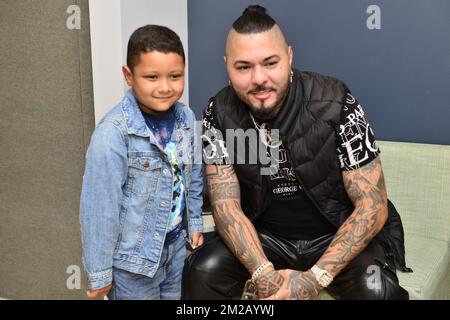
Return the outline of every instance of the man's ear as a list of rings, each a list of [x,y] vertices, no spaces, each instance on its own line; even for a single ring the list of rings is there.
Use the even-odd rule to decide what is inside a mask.
[[[129,86],[131,86],[132,82],[132,72],[128,66],[127,65],[123,65],[125,66],[122,66],[122,71],[126,81]]]
[[[292,66],[293,55],[293,51],[291,46],[288,46],[288,57],[290,66]]]
[[[227,62],[227,58],[225,54],[223,58],[224,60],[225,65]]]

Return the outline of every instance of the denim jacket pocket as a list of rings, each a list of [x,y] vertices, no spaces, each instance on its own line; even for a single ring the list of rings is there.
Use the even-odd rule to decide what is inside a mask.
[[[156,156],[149,152],[134,152],[129,154],[129,176],[130,180],[129,189],[133,195],[142,196],[147,196],[155,193],[156,191],[158,180],[161,173],[162,161],[160,157]]]

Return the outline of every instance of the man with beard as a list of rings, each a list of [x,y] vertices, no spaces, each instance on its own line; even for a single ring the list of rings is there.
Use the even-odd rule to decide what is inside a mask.
[[[248,7],[233,24],[227,38],[225,60],[230,81],[229,85],[212,98],[203,115],[205,150],[212,147],[217,150],[215,160],[206,164],[208,191],[218,236],[191,254],[186,261],[183,276],[183,299],[222,299],[240,295],[247,279],[251,278],[258,290],[259,299],[315,299],[320,291],[325,288],[337,299],[408,299],[408,293],[398,283],[395,268],[407,270],[404,259],[403,231],[399,217],[392,204],[388,201],[379,153],[372,131],[364,116],[363,110],[344,83],[338,80],[311,72],[302,72],[292,68],[293,52],[280,28],[263,7],[257,5]],[[269,175],[261,175],[262,163],[236,163],[235,158],[238,146],[225,144],[227,133],[237,129],[258,131],[259,140],[265,140],[268,154],[278,152],[277,171]],[[272,144],[272,134],[275,130],[279,133],[280,143]],[[244,142],[246,150],[254,150],[248,142]],[[373,272],[377,272],[376,281],[371,281]]]

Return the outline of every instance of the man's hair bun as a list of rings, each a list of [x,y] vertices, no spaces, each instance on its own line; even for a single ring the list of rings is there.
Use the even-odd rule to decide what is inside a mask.
[[[271,17],[266,13],[267,9],[259,5],[251,5],[246,8],[241,16],[233,23],[233,27],[235,31],[241,34],[245,34],[258,33],[263,32],[269,30],[276,24],[272,17]]]
[[[243,15],[252,14],[266,14],[267,9],[259,5],[250,5],[244,10]]]

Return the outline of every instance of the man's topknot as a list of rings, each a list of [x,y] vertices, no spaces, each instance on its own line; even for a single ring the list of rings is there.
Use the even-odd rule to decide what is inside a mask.
[[[241,16],[234,22],[232,26],[235,31],[242,34],[260,33],[271,29],[276,23],[274,19],[266,13],[267,9],[259,5],[251,5],[246,8]]]
[[[260,14],[266,14],[267,11],[266,8],[263,7],[259,5],[250,5],[244,10],[243,15],[255,13]]]

